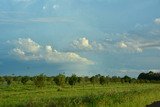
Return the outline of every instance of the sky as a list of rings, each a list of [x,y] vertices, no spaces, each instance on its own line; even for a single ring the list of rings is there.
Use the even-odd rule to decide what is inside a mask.
[[[107,75],[114,76],[112,75],[121,76],[128,75],[136,78],[141,72],[147,72],[151,70],[154,72],[159,72],[160,70],[160,0],[0,0],[0,75],[36,75],[42,73],[49,75],[56,75],[60,73],[64,73],[68,75],[74,74],[83,76],[87,75],[89,76],[97,74]]]

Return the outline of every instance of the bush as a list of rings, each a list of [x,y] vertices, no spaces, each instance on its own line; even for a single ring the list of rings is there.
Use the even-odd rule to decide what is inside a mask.
[[[65,75],[61,74],[60,74],[54,78],[54,82],[59,86],[63,86],[65,82]]]
[[[106,82],[106,78],[103,76],[101,76],[99,81],[101,85],[104,85]]]
[[[125,81],[123,82],[127,82],[131,83],[131,77],[130,77],[126,75],[126,77],[125,75],[122,79]]]
[[[34,84],[38,87],[44,87],[45,85],[45,77],[47,77],[42,74],[39,75],[35,77],[34,78]]]
[[[95,84],[98,80],[98,78],[94,76],[93,75],[90,79],[90,81],[94,86]]]
[[[5,78],[4,76],[6,83],[7,81],[7,85],[11,85],[12,81],[12,77],[8,76],[6,76]]]
[[[76,75],[74,73],[69,79],[69,81],[68,81],[71,86],[75,85],[78,79]]]
[[[25,76],[21,78],[21,82],[23,85],[27,84],[25,83],[31,79],[27,76]]]

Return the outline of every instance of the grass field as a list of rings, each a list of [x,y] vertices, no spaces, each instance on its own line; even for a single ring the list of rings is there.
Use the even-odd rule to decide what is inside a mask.
[[[68,85],[64,86],[60,91],[57,91],[58,87],[55,85],[49,85],[49,84],[42,88],[38,88],[31,84],[24,85],[20,84],[13,84],[10,86],[4,85],[0,85],[0,107],[73,107],[71,106],[76,107],[74,106],[81,107],[145,107],[146,105],[151,103],[155,101],[159,101],[160,99],[160,84],[153,84],[149,83],[139,84],[131,84],[127,83],[123,84],[119,83],[111,83],[103,86],[101,85],[94,85],[94,86],[90,84],[86,85],[76,85],[72,87]]]

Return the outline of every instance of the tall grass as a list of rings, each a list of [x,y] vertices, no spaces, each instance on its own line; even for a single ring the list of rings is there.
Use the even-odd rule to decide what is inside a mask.
[[[31,84],[25,85],[14,85],[16,84],[9,86],[0,85],[0,107],[19,107],[70,107],[76,107],[74,106],[81,107],[145,107],[145,105],[149,104],[152,102],[160,100],[160,85],[158,84],[109,84],[104,86],[98,85],[90,85],[90,84],[83,87],[80,85],[76,85],[75,87],[65,86],[61,91],[57,91],[58,87],[54,85],[48,85],[42,88],[38,88]]]

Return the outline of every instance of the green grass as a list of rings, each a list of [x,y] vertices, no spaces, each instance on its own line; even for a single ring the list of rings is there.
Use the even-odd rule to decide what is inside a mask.
[[[75,85],[77,86],[71,87],[66,85],[62,90],[63,91],[57,91],[58,87],[55,85],[46,85],[46,86],[42,88],[38,88],[31,84],[24,85],[18,84],[14,84],[10,86],[2,85],[0,85],[0,107],[18,107],[16,106],[23,107],[47,107],[51,106],[66,107],[78,106],[83,107],[89,106],[94,107],[145,107],[145,105],[149,104],[152,102],[160,100],[160,84],[122,84],[118,83],[116,84],[112,83],[104,86],[98,85],[94,86],[90,84],[84,86],[80,85]]]

